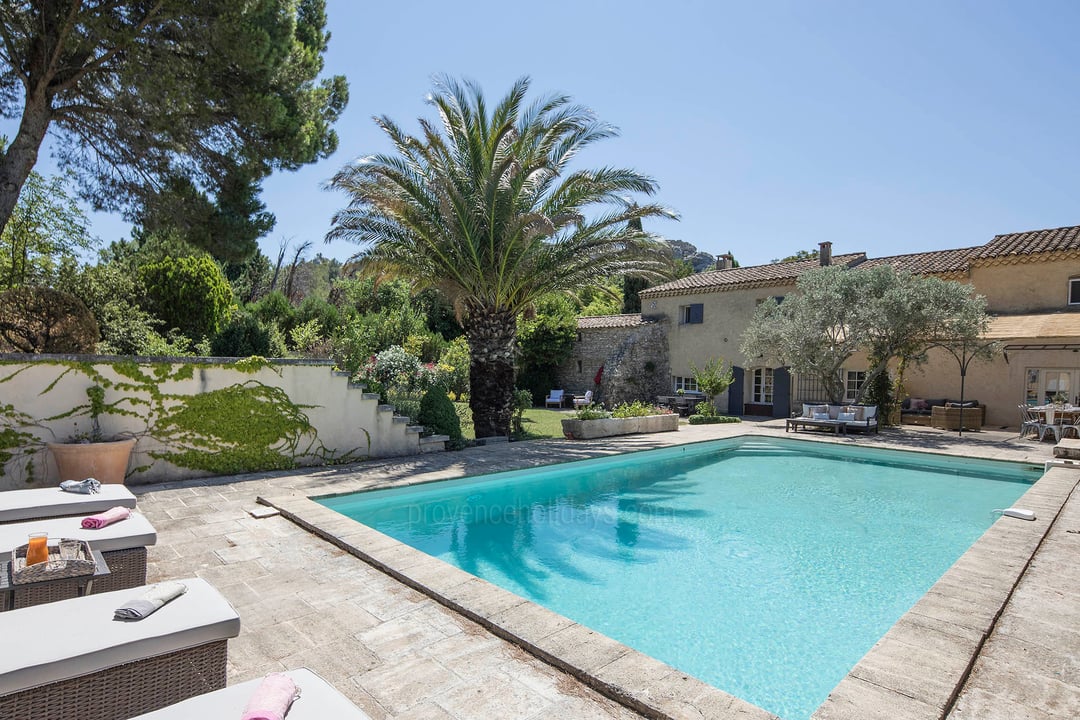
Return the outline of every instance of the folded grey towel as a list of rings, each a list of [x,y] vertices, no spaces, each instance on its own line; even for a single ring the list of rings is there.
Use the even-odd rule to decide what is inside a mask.
[[[114,611],[114,619],[123,620],[141,620],[155,612],[164,605],[188,591],[186,586],[178,582],[164,582],[149,588],[141,595],[126,602],[119,608]]]
[[[95,494],[99,492],[101,483],[92,477],[89,477],[83,480],[64,480],[60,485],[61,490],[68,492],[84,494]]]

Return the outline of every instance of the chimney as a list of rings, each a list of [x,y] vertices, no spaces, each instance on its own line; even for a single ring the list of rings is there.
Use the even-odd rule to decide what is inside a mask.
[[[731,269],[733,264],[733,257],[729,252],[721,255],[717,256],[716,263],[716,270],[722,270]]]
[[[830,266],[832,260],[831,249],[832,243],[829,241],[824,241],[819,243],[819,260],[821,266]]]

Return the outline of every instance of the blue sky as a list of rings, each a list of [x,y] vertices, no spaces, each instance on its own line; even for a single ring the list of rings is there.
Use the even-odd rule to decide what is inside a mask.
[[[345,259],[356,247],[322,242],[333,213],[345,205],[345,197],[322,189],[327,178],[358,156],[388,149],[370,118],[384,113],[412,130],[418,116],[431,114],[423,99],[437,73],[478,81],[490,99],[499,98],[520,75],[532,76],[534,93],[565,92],[621,129],[621,137],[599,143],[578,157],[579,166],[632,166],[660,183],[659,201],[680,213],[681,222],[655,222],[650,229],[715,254],[731,250],[743,265],[760,264],[830,239],[835,254],[857,251],[883,255],[983,244],[995,234],[1080,223],[1077,170],[1080,165],[1080,65],[1074,44],[1080,4],[1068,1],[839,2],[617,2],[546,0],[537,4],[481,1],[360,3],[353,0],[328,0],[330,46],[325,71],[348,76],[351,101],[337,128],[341,144],[335,156],[297,172],[277,174],[265,182],[263,199],[279,224],[260,245],[273,258],[281,241],[315,241],[313,252]],[[117,217],[94,215],[93,231],[107,241],[128,235],[129,226]]]

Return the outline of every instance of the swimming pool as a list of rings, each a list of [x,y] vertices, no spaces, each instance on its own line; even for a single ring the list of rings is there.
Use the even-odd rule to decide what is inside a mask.
[[[779,440],[737,439],[320,500],[325,505],[441,559],[517,593],[790,720],[806,719],[857,660],[993,522],[992,509],[1010,505],[1039,476],[1033,466]]]

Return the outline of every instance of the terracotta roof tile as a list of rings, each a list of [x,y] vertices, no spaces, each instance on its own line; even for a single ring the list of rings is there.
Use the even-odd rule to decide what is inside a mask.
[[[998,235],[982,247],[976,258],[991,258],[1080,249],[1080,226],[1064,227]]]
[[[644,318],[639,314],[623,314],[619,315],[577,317],[577,329],[624,328],[638,327],[645,325],[654,324],[657,320],[650,318]]]
[[[640,293],[641,297],[690,294],[699,291],[705,291],[734,289],[739,287],[789,284],[794,282],[804,271],[820,266],[817,259],[745,267],[741,267],[695,274],[644,290]],[[854,266],[865,260],[865,252],[834,256],[831,264]]]
[[[982,247],[972,247],[901,255],[870,259],[858,266],[860,268],[868,268],[883,265],[890,265],[899,270],[904,270],[917,274],[941,274],[966,271],[970,260],[979,253]]]

